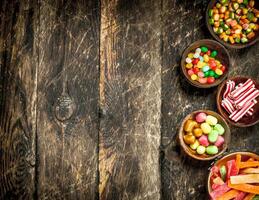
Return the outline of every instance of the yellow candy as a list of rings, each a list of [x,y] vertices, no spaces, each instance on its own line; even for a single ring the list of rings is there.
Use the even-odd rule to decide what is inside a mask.
[[[200,68],[202,68],[204,64],[204,62],[200,61],[197,63],[197,67]]]
[[[197,80],[198,78],[199,77],[195,74],[191,75],[191,77],[192,80]]]
[[[188,69],[190,69],[194,66],[193,65],[192,63],[188,63],[184,66]]]
[[[209,124],[205,122],[206,123],[202,123],[201,126],[201,128],[203,132],[203,133],[208,134],[211,130],[212,129],[210,125]]]
[[[220,61],[217,60],[215,61],[217,66],[220,66],[221,65]]]
[[[222,70],[217,68],[215,71],[216,74],[218,75],[222,75],[223,74]]]
[[[208,115],[206,119],[206,123],[210,125],[215,126],[216,125],[218,121],[216,117],[209,115]]]
[[[192,53],[190,53],[189,52],[188,57],[192,59],[194,54]]]
[[[203,57],[205,62],[208,62],[209,61],[209,57],[206,53]]]

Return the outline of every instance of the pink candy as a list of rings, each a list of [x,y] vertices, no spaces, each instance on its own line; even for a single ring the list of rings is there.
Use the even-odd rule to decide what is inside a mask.
[[[224,137],[220,136],[218,136],[218,138],[216,142],[214,144],[215,146],[220,147],[224,142]]]
[[[192,71],[191,69],[187,71],[188,75],[190,75],[190,76],[194,74],[193,69]]]
[[[198,73],[198,77],[203,78],[204,77],[204,73],[200,71]]]
[[[201,123],[205,121],[207,116],[205,113],[201,112],[202,113],[198,113],[195,118],[198,123]]]
[[[206,83],[207,83],[207,78],[199,78],[199,80],[198,81],[203,84]]]
[[[204,135],[203,135],[199,138],[199,142],[201,145],[206,147],[210,145],[209,144],[208,137]]]

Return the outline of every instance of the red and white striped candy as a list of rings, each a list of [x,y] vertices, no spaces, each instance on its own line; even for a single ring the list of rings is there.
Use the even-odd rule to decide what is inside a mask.
[[[226,89],[223,95],[223,98],[226,98],[230,93],[231,92],[232,92],[235,87],[235,82],[230,80],[228,81],[227,81],[226,85]]]
[[[229,114],[233,113],[235,110],[235,109],[231,103],[230,103],[228,99],[224,99],[221,104]]]
[[[236,98],[242,93],[252,86],[253,85],[253,81],[250,79],[249,79],[240,87],[239,87],[232,92],[231,91],[231,95],[230,93],[231,97],[235,99]]]
[[[259,90],[256,90],[254,91],[244,98],[241,102],[237,104],[238,109],[239,108],[243,107],[246,103],[253,100],[259,96]]]
[[[234,101],[237,106],[241,101],[242,101],[249,95],[257,89],[254,87],[254,85],[251,87],[243,93]]]
[[[240,110],[237,110],[230,115],[229,118],[236,122],[240,120],[255,104],[255,102],[253,101],[249,101],[251,102],[247,102]]]
[[[253,107],[252,109],[251,107],[249,111],[248,109],[248,112],[244,115],[247,116],[252,116],[254,111]]]

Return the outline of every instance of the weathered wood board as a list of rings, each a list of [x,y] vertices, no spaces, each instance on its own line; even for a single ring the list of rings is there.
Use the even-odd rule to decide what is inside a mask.
[[[62,1],[42,0],[40,6],[39,43],[39,54],[38,85],[37,132],[37,151],[39,159],[37,165],[38,176],[37,189],[37,194],[39,199],[95,199],[98,188],[97,172],[98,166],[98,156],[97,152],[98,144],[98,133],[99,65],[99,5],[97,1]]]
[[[35,1],[25,0],[23,1],[1,1],[0,6],[0,97],[0,199],[32,199],[35,191],[35,142],[36,120],[36,64],[38,56],[36,51],[37,47],[36,41],[34,40],[36,32],[37,16],[37,4]]]
[[[100,180],[99,194],[101,199],[160,199],[160,191],[159,155],[160,135],[160,109],[161,79],[160,48],[160,1],[143,1],[103,0],[101,3],[101,44],[100,48],[101,52],[100,56],[101,66],[100,93],[102,115],[100,127],[100,153],[99,158]]]

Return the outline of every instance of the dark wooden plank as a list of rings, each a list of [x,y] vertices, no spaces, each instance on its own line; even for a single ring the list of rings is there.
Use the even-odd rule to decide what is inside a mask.
[[[35,143],[36,117],[36,86],[37,54],[37,44],[35,40],[36,30],[36,25],[38,21],[37,9],[38,7],[37,3],[31,0],[17,1],[10,1],[6,0],[0,2],[0,199],[32,199],[35,189],[34,185],[35,173]]]
[[[162,152],[161,161],[161,177],[162,189],[161,193],[162,199],[169,199],[194,200],[207,199],[206,190],[207,169],[211,163],[194,162],[185,158],[179,149],[176,138],[179,129],[179,125],[184,117],[192,111],[202,108],[216,110],[216,89],[203,90],[199,90],[191,86],[184,80],[180,73],[180,61],[181,55],[184,49],[193,42],[197,40],[210,37],[205,25],[205,9],[209,0],[182,1],[172,0],[164,0],[162,9],[163,21],[163,26],[162,30],[163,34],[162,67],[162,121],[161,119],[162,144],[165,151]],[[259,57],[258,50],[259,44],[245,50],[237,51],[230,51],[234,65],[229,76],[238,75],[250,75],[258,78],[259,71],[257,67]],[[259,152],[258,141],[259,143],[259,135],[257,134],[259,130],[259,125],[250,128],[242,129],[232,128],[232,142],[230,146],[230,151],[240,148],[251,150]]]
[[[38,107],[37,130],[38,154],[39,158],[38,171],[39,175],[37,187],[39,199],[95,199],[98,188],[97,178],[98,162],[98,156],[97,152],[98,142],[98,106],[99,92],[98,90],[99,82],[99,6],[98,1],[89,1],[85,0],[73,1],[74,0],[62,1],[42,0],[40,5],[39,58],[38,83]]]
[[[99,190],[101,199],[160,199],[159,149],[160,141],[160,93],[161,89],[160,40],[160,1],[135,0],[131,1],[119,0],[101,0],[101,53],[100,57],[101,61],[101,78],[100,88],[102,115],[100,129],[100,156],[99,160],[100,180]]]

